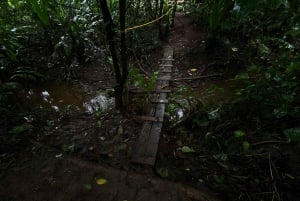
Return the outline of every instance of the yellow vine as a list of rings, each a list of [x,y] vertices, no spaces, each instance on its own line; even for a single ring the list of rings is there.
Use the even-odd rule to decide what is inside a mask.
[[[128,28],[127,28],[124,30],[122,31],[121,29],[121,32],[126,32],[136,29],[146,26],[147,26],[154,23],[158,21],[166,16],[171,12],[175,5],[175,2],[168,11],[161,16],[149,22],[139,25]]]

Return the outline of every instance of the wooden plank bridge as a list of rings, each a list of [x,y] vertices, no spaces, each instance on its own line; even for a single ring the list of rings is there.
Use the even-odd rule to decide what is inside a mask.
[[[163,52],[164,52],[163,57],[160,64],[159,73],[156,83],[154,92],[150,98],[151,102],[150,103],[148,112],[147,116],[143,116],[144,123],[138,139],[136,144],[135,151],[132,157],[132,162],[147,165],[153,166],[155,164],[158,145],[160,137],[161,130],[163,125],[163,119],[166,106],[168,102],[167,95],[170,90],[165,89],[169,87],[169,83],[172,77],[172,71],[173,55],[174,51],[172,47],[166,45]]]

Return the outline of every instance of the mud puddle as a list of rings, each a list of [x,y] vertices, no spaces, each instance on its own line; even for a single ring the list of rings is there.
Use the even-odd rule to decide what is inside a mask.
[[[52,82],[47,82],[41,85],[31,88],[25,92],[26,99],[33,105],[38,105],[39,108],[44,109],[49,109],[59,113],[67,110],[75,112],[79,112],[94,113],[98,111],[106,111],[114,107],[114,99],[111,94],[111,90],[106,90],[94,92],[90,92],[86,89],[78,82],[62,81],[56,81]]]

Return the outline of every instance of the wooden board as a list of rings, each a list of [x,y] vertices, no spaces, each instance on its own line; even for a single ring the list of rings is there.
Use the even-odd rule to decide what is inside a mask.
[[[160,137],[161,130],[163,125],[163,121],[156,121],[159,120],[163,120],[165,110],[167,102],[167,91],[161,90],[159,93],[153,94],[151,98],[152,102],[151,109],[150,107],[149,112],[145,117],[143,127],[141,131],[136,144],[135,151],[132,157],[132,162],[147,165],[153,166],[155,164],[158,145]],[[164,48],[164,55],[162,60],[161,58],[161,62],[159,70],[163,73],[157,80],[155,88],[157,89],[161,89],[169,86],[169,83],[171,79],[172,69],[173,53],[174,51],[172,47],[168,46]]]
[[[151,93],[155,94],[164,93],[171,93],[172,91],[168,89],[162,89],[166,87],[166,86],[161,87],[163,88],[158,88],[150,92]],[[144,94],[148,93],[148,91],[140,89],[133,89],[131,90],[130,88],[129,92],[132,93],[142,93],[140,94],[146,93]]]
[[[162,76],[157,78],[157,80],[171,80],[171,76],[169,75],[164,75]]]

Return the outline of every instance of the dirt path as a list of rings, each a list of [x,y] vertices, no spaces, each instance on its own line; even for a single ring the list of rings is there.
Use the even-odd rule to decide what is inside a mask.
[[[218,199],[206,190],[202,189],[195,189],[184,185],[163,180],[153,173],[152,169],[146,167],[124,166],[124,169],[120,170],[104,164],[86,162],[80,159],[64,155],[60,152],[47,147],[34,145],[31,149],[25,151],[20,155],[11,157],[6,154],[1,154],[0,175],[0,201],[45,201],[50,200],[61,201],[74,200],[78,201],[82,200],[93,201],[91,200],[122,201],[186,201],[190,200],[199,201],[213,201]],[[197,73],[201,73],[201,58],[191,60],[189,56],[195,52],[199,52],[203,47],[203,34],[195,29],[189,19],[181,14],[177,14],[175,23],[175,27],[170,36],[164,45],[170,45],[174,47],[175,51],[175,60],[174,65],[177,69],[176,76],[181,77],[190,76],[187,69],[200,67]]]
[[[204,69],[203,65],[205,61],[206,56],[204,52],[204,48],[205,44],[204,42],[206,35],[203,31],[196,28],[192,22],[193,21],[182,13],[177,13],[175,20],[175,27],[171,32],[170,36],[166,42],[175,49],[174,57],[175,59],[174,65],[177,70],[174,74],[175,78],[186,77],[190,77],[189,70],[192,68],[196,68],[197,70],[193,76],[203,73]]]
[[[63,156],[58,158],[53,155],[47,159],[38,157],[30,161],[25,161],[23,166],[10,169],[10,170],[1,181],[0,191],[1,201],[42,201],[51,200],[60,201],[75,200],[82,201],[86,200],[91,201],[93,200],[122,201],[126,200],[131,201],[136,201],[140,200],[147,201],[163,201],[167,200],[174,201],[195,200],[199,201],[216,200],[207,192],[198,190],[178,184],[162,180],[150,173],[141,175],[131,171],[120,170],[105,166],[92,164],[81,160],[77,158],[65,157]]]

